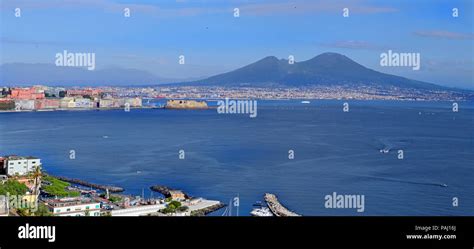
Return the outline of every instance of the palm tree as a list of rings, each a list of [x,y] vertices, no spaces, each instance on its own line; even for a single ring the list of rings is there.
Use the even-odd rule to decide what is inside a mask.
[[[40,165],[34,167],[34,171],[32,172],[32,176],[34,179],[34,186],[33,195],[36,196],[38,195],[39,186],[40,184],[40,180],[42,176],[42,173]]]

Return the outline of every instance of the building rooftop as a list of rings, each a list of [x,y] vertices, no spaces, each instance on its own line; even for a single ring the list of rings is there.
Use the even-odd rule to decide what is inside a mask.
[[[64,207],[77,205],[86,204],[99,203],[88,198],[78,197],[74,197],[76,198],[70,198],[52,199],[48,199],[44,200],[45,203],[52,207]]]
[[[8,160],[17,160],[32,159],[39,159],[39,158],[31,156],[23,156],[11,155],[7,155],[9,156],[5,156],[3,160],[7,159]]]

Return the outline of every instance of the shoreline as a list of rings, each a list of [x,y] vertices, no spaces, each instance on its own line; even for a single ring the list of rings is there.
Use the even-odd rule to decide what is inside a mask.
[[[458,102],[463,103],[474,103],[474,100],[430,100],[418,99],[420,100],[406,99],[395,100],[391,99],[313,99],[307,98],[309,99],[253,99],[251,100],[264,101],[293,101],[297,102],[302,101],[336,101],[367,102],[380,102],[395,103],[399,102],[404,103],[450,103]],[[0,110],[0,114],[3,113],[25,113],[48,112],[66,112],[71,111],[75,112],[84,111],[103,111],[120,110],[124,110],[124,107],[110,107],[108,108],[62,108],[48,109],[26,110]],[[166,106],[144,106],[140,107],[130,107],[130,110],[148,109],[179,110],[203,110],[216,109],[216,106],[210,106],[207,108],[166,108]],[[214,102],[222,99],[199,99],[202,100]],[[245,100],[240,98],[231,98],[234,100]]]

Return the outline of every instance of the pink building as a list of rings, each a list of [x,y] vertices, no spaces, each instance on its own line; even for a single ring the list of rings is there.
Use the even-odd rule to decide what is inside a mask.
[[[44,99],[45,97],[44,92],[40,92],[36,89],[32,87],[33,88],[15,88],[11,90],[11,94],[8,96],[13,99],[25,100]]]
[[[60,100],[58,99],[39,99],[35,101],[35,109],[52,109],[59,108],[60,104]]]
[[[97,89],[87,88],[89,89],[73,89],[67,90],[67,96],[86,96],[84,95],[93,96],[98,96],[101,92],[101,90]]]

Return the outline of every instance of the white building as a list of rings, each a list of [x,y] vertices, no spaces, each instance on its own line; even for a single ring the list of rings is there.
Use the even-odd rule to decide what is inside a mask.
[[[95,202],[89,199],[85,199],[80,197],[74,198],[50,199],[45,201],[51,213],[55,216],[100,216],[101,205],[99,202]]]
[[[25,175],[29,173],[34,171],[36,167],[41,165],[41,161],[39,158],[33,157],[32,157],[9,156],[5,158],[4,163],[4,167],[7,175],[11,176],[18,175]]]
[[[111,216],[129,216],[127,217],[134,216],[141,216],[146,215],[151,213],[155,213],[162,209],[163,209],[167,206],[164,204],[156,204],[152,205],[146,205],[133,207],[122,209],[112,210],[111,212]]]
[[[35,100],[15,100],[15,110],[34,110],[35,108]]]
[[[91,108],[93,107],[93,103],[90,99],[86,98],[75,98],[75,107],[78,108]]]

